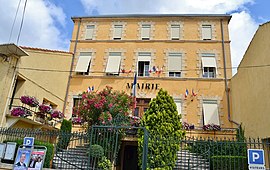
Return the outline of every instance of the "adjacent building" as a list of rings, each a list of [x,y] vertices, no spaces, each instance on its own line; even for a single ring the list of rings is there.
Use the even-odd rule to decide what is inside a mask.
[[[110,86],[117,90],[122,90],[130,94],[135,72],[138,76],[137,87],[137,107],[135,110],[135,116],[142,116],[145,111],[148,107],[150,100],[155,97],[160,88],[167,90],[174,99],[178,109],[178,113],[182,115],[182,121],[189,125],[194,125],[196,130],[203,134],[202,126],[210,124],[220,125],[222,129],[229,129],[234,127],[230,115],[230,101],[227,84],[232,75],[231,70],[225,68],[231,68],[230,47],[230,42],[228,30],[228,24],[231,18],[231,15],[174,15],[111,15],[84,17],[73,17],[74,27],[71,41],[70,50],[75,56],[73,64],[73,71],[65,113],[67,117],[71,117],[73,108],[79,100],[79,95],[88,89],[95,90],[101,90],[106,86]]]
[[[270,108],[269,101],[270,95],[270,91],[268,90],[270,83],[269,74],[270,76],[270,59],[269,55],[270,51],[270,22],[260,25],[251,42],[241,62],[238,67],[238,71],[236,75],[232,78],[231,83],[231,95],[233,102],[232,104],[233,118],[240,123],[242,123],[245,130],[246,136],[255,137],[253,138],[259,137],[269,141],[270,139],[270,126],[269,122],[270,118],[269,112]]]
[[[3,115],[1,120],[2,122],[1,127],[15,127],[47,129],[52,129],[52,127],[60,125],[60,122],[54,122],[54,124],[49,124],[42,118],[37,118],[38,108],[32,108],[22,104],[20,100],[20,96],[33,96],[38,100],[40,104],[50,105],[52,108],[63,112],[65,98],[66,96],[67,87],[72,57],[72,53],[63,51],[45,49],[29,47],[19,47],[27,56],[20,58],[16,67],[16,71],[14,73],[14,81],[8,86],[3,86],[3,88],[9,88],[11,89],[9,94],[5,101],[6,101],[6,109],[1,111],[1,115]],[[15,107],[22,107],[33,113],[32,116],[27,118],[11,116],[10,111]],[[3,90],[4,93],[7,90]]]

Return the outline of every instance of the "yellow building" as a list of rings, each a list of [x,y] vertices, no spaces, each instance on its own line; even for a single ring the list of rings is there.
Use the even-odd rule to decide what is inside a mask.
[[[73,66],[73,73],[65,112],[67,117],[71,117],[72,113],[72,109],[79,98],[79,94],[86,90],[93,87],[95,91],[110,86],[117,90],[121,90],[131,93],[131,87],[134,77],[134,72],[138,73],[137,100],[137,107],[135,111],[135,116],[142,116],[144,111],[149,107],[148,104],[152,98],[154,98],[160,88],[166,89],[175,100],[178,109],[178,113],[182,115],[182,122],[195,125],[196,133],[204,132],[202,129],[203,125],[212,124],[220,125],[222,129],[230,128],[234,128],[233,122],[230,118],[230,102],[228,92],[227,84],[232,75],[231,70],[226,68],[231,68],[230,49],[230,43],[228,29],[228,24],[231,18],[231,15],[109,15],[105,16],[81,17],[73,17],[74,25],[70,49],[75,55]],[[184,95],[188,92],[187,96]]]
[[[3,120],[5,113],[8,109],[8,99],[12,92],[12,85],[15,79],[16,73],[16,67],[18,64],[18,60],[22,57],[28,56],[28,54],[21,48],[14,44],[1,44],[0,47],[0,100],[0,120]]]
[[[254,138],[258,137],[269,140],[270,136],[270,123],[269,125],[270,116],[269,112],[270,108],[269,101],[270,95],[270,91],[268,90],[270,83],[269,74],[270,76],[270,66],[269,68],[270,60],[269,56],[270,50],[269,46],[270,44],[270,22],[260,25],[251,42],[240,64],[239,65],[237,74],[232,78],[231,83],[231,95],[233,102],[232,104],[233,118],[240,123],[242,123],[245,130],[246,136],[254,137]]]
[[[43,103],[49,105],[54,109],[58,110],[62,112],[64,107],[64,103],[66,95],[68,80],[70,72],[69,72],[71,64],[72,57],[72,53],[63,51],[52,50],[29,47],[20,47],[30,56],[23,57],[19,60],[16,73],[15,80],[11,87],[12,89],[7,101],[7,107],[6,111],[1,115],[5,115],[2,119],[2,126],[7,127],[16,127],[39,128],[52,129],[51,126],[45,125],[44,119],[38,118],[35,114],[31,117],[27,118],[15,117],[10,115],[10,110],[16,107],[20,107],[23,105],[20,101],[21,96],[35,96],[41,105]],[[28,107],[24,105],[29,111],[33,113],[38,112],[37,108]],[[59,126],[60,122],[53,125]]]

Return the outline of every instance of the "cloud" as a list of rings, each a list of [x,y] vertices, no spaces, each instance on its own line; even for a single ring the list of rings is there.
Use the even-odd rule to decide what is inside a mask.
[[[35,0],[33,1],[28,1],[26,8],[25,17],[23,27],[20,38],[19,45],[28,46],[47,48],[54,49],[59,49],[68,50],[68,40],[65,40],[64,36],[62,35],[58,25],[64,27],[65,25],[66,16],[62,9],[51,3],[47,1],[41,0]],[[1,5],[0,8],[1,13],[0,18],[1,23],[6,23],[1,25],[0,30],[0,43],[8,43],[11,29],[15,14],[19,1],[20,0],[5,1],[7,0],[0,0],[0,3],[6,5]],[[22,0],[18,13],[17,19],[14,28],[10,43],[11,42],[16,42],[19,30],[22,14],[24,4],[25,0]]]
[[[98,11],[99,14],[116,14],[139,13],[146,13],[150,14],[157,13],[167,13],[188,14],[192,13],[199,14],[217,14],[232,13],[232,19],[229,26],[230,31],[231,45],[231,49],[232,65],[237,67],[241,60],[246,49],[258,26],[258,25],[251,16],[248,12],[248,10],[245,6],[249,4],[253,4],[256,2],[253,0],[168,0],[146,0],[126,0],[122,1],[116,0],[80,0],[85,9],[85,12],[91,15],[94,11]]]
[[[251,17],[249,13],[248,13],[244,11],[241,12],[232,14],[232,18],[230,23],[229,25],[229,29],[231,40],[231,47],[232,65],[234,66],[238,66],[253,36],[257,29],[259,24],[255,22],[255,20]]]

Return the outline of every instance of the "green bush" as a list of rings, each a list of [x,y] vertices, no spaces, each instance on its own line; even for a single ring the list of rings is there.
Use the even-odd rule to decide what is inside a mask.
[[[211,159],[211,170],[215,170],[219,169],[226,170],[246,170],[248,169],[247,162],[247,157],[243,156],[225,156],[221,155],[223,156],[212,156]]]
[[[100,168],[102,170],[111,170],[112,169],[112,165],[111,161],[104,156],[102,158],[98,163],[98,168]]]
[[[95,144],[96,145],[91,145],[89,150],[89,154],[88,152],[89,156],[90,156],[94,158],[100,158],[104,156],[104,148],[103,150],[102,146]]]
[[[161,89],[155,98],[151,100],[149,109],[144,114],[141,121],[141,125],[145,127],[150,134],[150,137],[148,143],[148,159],[147,165],[152,169],[156,168],[168,170],[174,168],[177,157],[176,152],[180,150],[180,145],[179,141],[183,138],[184,134],[180,120],[181,116],[177,112],[176,104],[171,96],[165,90]],[[139,146],[138,150],[139,162],[139,168],[142,164],[141,157],[142,159],[143,143],[145,135],[142,130],[139,130],[138,146]]]
[[[68,146],[70,141],[71,135],[72,126],[72,122],[65,119],[62,122],[60,129],[60,131],[59,140],[57,145],[57,149],[66,149]]]
[[[44,142],[36,140],[34,141],[34,145],[43,146],[44,146],[48,149],[47,150],[45,158],[43,167],[46,168],[50,168],[50,163],[53,159],[54,152],[54,148],[53,144],[46,142]],[[14,141],[10,140],[5,142],[15,142],[17,143],[17,147],[16,150],[17,150],[19,146],[23,144],[23,139],[20,139],[16,140],[12,140]]]

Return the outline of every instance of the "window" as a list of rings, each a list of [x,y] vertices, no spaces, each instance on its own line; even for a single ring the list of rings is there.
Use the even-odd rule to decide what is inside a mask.
[[[88,40],[92,40],[93,38],[94,31],[95,27],[95,25],[88,25],[86,26],[86,30],[85,39]]]
[[[180,25],[171,25],[171,39],[174,40],[179,40],[180,38]]]
[[[182,63],[182,54],[180,53],[169,53],[168,56],[168,67],[169,77],[181,77]]]
[[[151,25],[149,24],[143,24],[141,30],[141,39],[144,40],[150,40],[150,35]]]
[[[212,25],[202,25],[202,39],[205,40],[211,40],[212,38]]]
[[[78,109],[82,98],[80,97],[82,96],[73,96],[73,102],[72,113],[74,117],[76,115],[78,110],[76,109]]]
[[[75,71],[76,72],[78,72],[78,74],[89,74],[90,68],[90,64],[92,53],[90,52],[81,52],[76,66]]]
[[[182,112],[182,107],[181,100],[179,99],[174,99],[174,101],[177,107],[178,114],[180,115]]]
[[[217,67],[216,64],[215,54],[202,54],[202,66],[203,72],[202,76],[205,78],[215,78],[216,76],[216,70],[217,72],[216,67]]]
[[[150,63],[151,59],[151,53],[149,52],[139,52],[138,55],[138,76],[142,76],[145,77],[149,76]]]
[[[211,124],[220,125],[219,119],[218,106],[218,105],[216,100],[203,100],[203,121],[204,125]]]
[[[121,52],[110,52],[109,54],[108,63],[107,61],[106,71],[105,71],[107,75],[119,75],[120,64],[121,60]]]
[[[113,35],[113,39],[116,40],[121,40],[122,36],[122,31],[123,25],[114,25]]]

